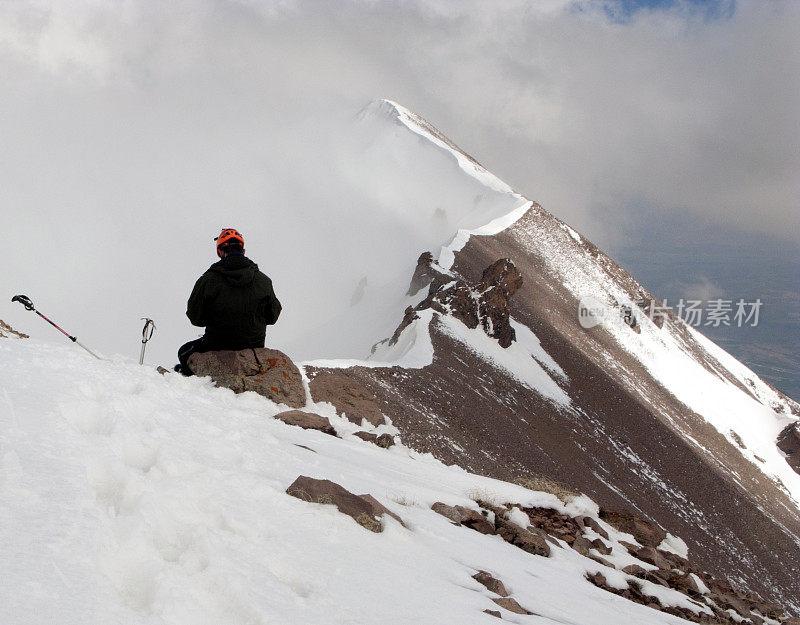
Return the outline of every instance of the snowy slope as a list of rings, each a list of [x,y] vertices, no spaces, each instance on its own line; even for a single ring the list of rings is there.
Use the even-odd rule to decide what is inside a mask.
[[[4,623],[290,623],[495,623],[483,610],[496,608],[487,590],[470,578],[480,568],[502,579],[519,603],[541,617],[502,614],[510,622],[639,625],[685,621],[619,598],[589,584],[583,574],[606,569],[569,549],[555,549],[551,558],[532,556],[500,540],[454,525],[428,508],[437,501],[474,507],[471,497],[553,507],[568,513],[597,515],[596,505],[582,497],[565,507],[554,496],[467,473],[399,445],[386,451],[350,436],[356,426],[335,416],[328,404],[309,407],[329,416],[344,440],[287,426],[270,418],[283,408],[249,392],[241,395],[212,387],[208,379],[187,379],[122,362],[98,362],[71,349],[27,341],[1,340],[0,345],[0,434],[3,475],[0,491],[0,541],[5,546],[0,566],[0,620]],[[404,519],[407,529],[389,518],[382,534],[372,534],[329,506],[302,502],[285,494],[286,487],[300,474],[333,480],[356,493],[371,493]],[[654,590],[667,603],[691,605],[681,594]]]
[[[613,342],[640,362],[676,399],[704,418],[740,449],[743,456],[771,479],[779,480],[800,510],[800,476],[792,470],[775,444],[779,432],[800,413],[800,406],[765,384],[757,375],[699,333],[675,318],[668,321],[664,332],[645,316],[640,317],[642,333],[632,333],[619,316],[611,314],[599,325],[611,335]],[[630,277],[609,267],[607,260],[590,252],[590,246],[581,235],[514,191],[465,153],[428,122],[395,102],[375,101],[360,114],[363,122],[376,137],[382,159],[399,149],[388,145],[402,142],[395,132],[378,131],[371,125],[389,120],[398,123],[452,158],[464,174],[463,184],[481,183],[487,196],[501,195],[492,204],[458,215],[459,230],[441,247],[434,244],[422,249],[438,249],[438,265],[446,271],[452,268],[456,256],[473,237],[487,237],[506,231],[523,243],[528,252],[544,262],[553,279],[577,300],[601,301],[613,311],[625,304],[637,311],[633,296],[648,292],[640,285],[631,288]],[[372,330],[372,344],[390,335],[405,308],[414,299],[402,296],[409,277],[408,270],[403,277],[393,280],[349,312],[362,327]],[[404,333],[404,344],[388,353],[378,352],[364,362],[357,360],[313,360],[315,366],[385,366],[394,364],[419,367],[432,363],[433,356],[426,330],[415,327]],[[562,404],[569,404],[569,399],[554,389],[555,375],[540,376],[542,393],[551,397],[558,395]],[[474,351],[498,365],[504,356],[485,344]],[[648,391],[635,379],[627,379],[632,391],[646,396]],[[526,227],[514,227],[527,215],[535,215],[536,222]],[[537,367],[537,357],[529,351],[534,360],[524,359],[522,369]],[[614,355],[608,351],[602,355],[608,367],[614,367]],[[687,334],[700,349],[686,347]],[[430,317],[418,321],[413,325],[428,327]],[[483,342],[478,332],[468,343]],[[725,374],[708,365],[712,359]],[[515,367],[516,377],[526,376]],[[577,310],[572,322],[577,326]]]

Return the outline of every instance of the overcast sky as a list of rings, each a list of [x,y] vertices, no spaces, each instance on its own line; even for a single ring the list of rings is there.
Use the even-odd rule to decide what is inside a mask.
[[[55,310],[75,319],[83,302],[96,308],[111,282],[125,280],[131,301],[144,302],[131,316],[137,320],[155,298],[180,314],[194,278],[215,258],[207,243],[221,227],[251,228],[262,262],[278,263],[266,249],[275,238],[298,237],[298,232],[268,232],[273,215],[291,210],[293,227],[315,232],[309,236],[319,248],[336,240],[336,224],[325,218],[327,204],[345,196],[334,161],[345,149],[347,123],[372,98],[391,98],[422,115],[498,176],[614,253],[632,210],[686,210],[723,224],[800,241],[800,124],[800,1],[698,2],[571,1],[240,2],[208,1],[0,3],[0,211],[8,260],[0,276],[5,291],[39,290]],[[97,338],[109,350],[111,324]],[[178,333],[182,319],[163,322]],[[13,317],[4,302],[0,318]]]

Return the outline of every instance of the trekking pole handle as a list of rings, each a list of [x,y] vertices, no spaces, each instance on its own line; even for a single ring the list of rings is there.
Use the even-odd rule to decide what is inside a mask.
[[[17,295],[12,298],[11,302],[18,302],[22,304],[27,310],[31,311],[35,311],[34,305],[31,300],[27,296],[23,295]]]
[[[147,343],[152,337],[155,327],[156,327],[153,320],[149,318],[140,318],[145,321],[145,323],[142,332],[142,344]]]

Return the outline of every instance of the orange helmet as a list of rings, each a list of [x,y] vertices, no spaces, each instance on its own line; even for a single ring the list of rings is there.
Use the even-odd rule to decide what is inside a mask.
[[[237,230],[230,228],[226,228],[221,231],[219,236],[215,238],[218,256],[222,258],[221,247],[232,241],[236,241],[244,248],[244,241],[242,235]]]

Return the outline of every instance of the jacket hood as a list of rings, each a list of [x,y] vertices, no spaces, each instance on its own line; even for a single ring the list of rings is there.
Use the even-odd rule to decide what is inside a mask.
[[[234,286],[245,286],[252,283],[258,270],[257,264],[244,256],[236,255],[224,258],[211,266],[208,271],[221,275],[227,282]]]

